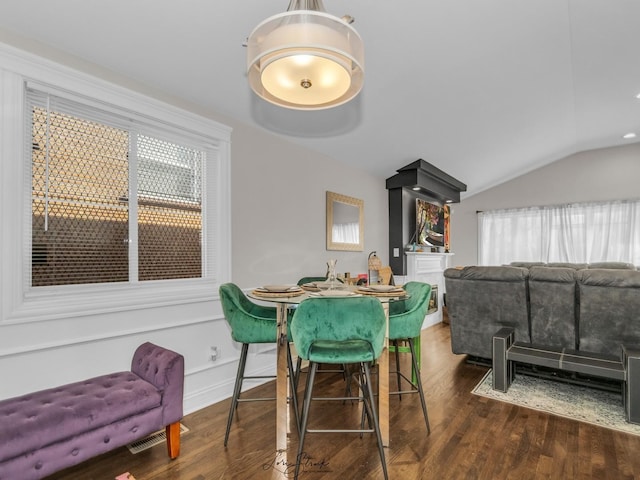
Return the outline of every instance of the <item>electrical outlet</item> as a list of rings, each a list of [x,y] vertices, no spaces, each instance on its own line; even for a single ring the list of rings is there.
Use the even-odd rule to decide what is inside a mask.
[[[211,346],[211,359],[212,361],[216,361],[217,360],[219,355],[219,351],[217,346]]]
[[[393,254],[394,258],[396,258],[400,256],[399,251],[401,249],[397,248],[393,248]]]

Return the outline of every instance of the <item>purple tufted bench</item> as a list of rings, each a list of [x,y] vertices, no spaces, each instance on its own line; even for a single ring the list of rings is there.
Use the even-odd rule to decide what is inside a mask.
[[[162,428],[166,428],[168,452],[172,460],[180,454],[180,433],[179,422],[183,415],[184,359],[182,355],[147,342],[137,348],[133,357],[131,371],[120,372],[0,401],[0,480],[22,480],[39,479],[57,471],[136,440]]]

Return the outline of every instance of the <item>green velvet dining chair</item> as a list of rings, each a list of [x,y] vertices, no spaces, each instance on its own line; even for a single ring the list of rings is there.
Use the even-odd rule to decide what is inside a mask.
[[[392,344],[389,351],[395,351],[396,365],[396,372],[398,391],[389,393],[401,396],[405,393],[418,393],[428,433],[430,433],[430,426],[420,372],[421,357],[420,352],[421,347],[420,340],[422,325],[428,310],[431,293],[431,285],[421,282],[410,281],[403,286],[408,295],[407,299],[389,303],[389,340]],[[400,342],[408,344],[411,357],[413,374],[411,380],[401,372],[399,353],[406,351],[406,347],[401,347]],[[410,384],[410,390],[402,391],[402,379]]]
[[[245,370],[249,345],[254,344],[276,343],[277,335],[276,308],[263,306],[250,301],[238,286],[232,283],[225,283],[219,287],[220,299],[225,317],[231,328],[232,339],[242,344],[241,351],[231,404],[229,412],[224,442],[226,448],[233,419],[238,403],[244,402],[276,400],[272,397],[260,397],[240,398],[244,379],[256,379],[275,378],[275,376],[245,376]],[[294,386],[294,373],[289,342],[287,342],[287,361],[289,372],[290,387],[292,391],[291,399],[295,413],[296,426],[299,422],[297,398]]]
[[[327,279],[326,277],[318,276],[307,276],[299,279],[297,283],[298,286],[302,286],[306,284],[313,283],[324,283]],[[335,369],[327,368],[321,370],[317,370],[326,373],[341,373],[347,382],[347,391],[350,387],[348,380],[348,370],[346,365],[344,365],[340,368]],[[296,373],[295,382],[296,387],[298,385],[299,375],[302,371],[301,364],[302,366],[302,359],[298,356],[295,372]],[[337,279],[341,284],[344,281]],[[292,308],[294,309],[297,308],[297,305]]]
[[[387,470],[375,400],[372,392],[370,366],[383,352],[386,327],[386,317],[381,303],[377,298],[363,296],[338,298],[324,297],[309,298],[301,303],[295,311],[291,328],[292,338],[299,356],[309,362],[309,373],[307,377],[302,410],[297,458],[302,458],[306,433],[335,433],[356,432],[361,434],[367,432],[375,433],[384,476],[388,478]],[[363,394],[357,398],[352,396],[325,398],[321,400],[332,401],[361,400],[372,427],[368,429],[334,429],[320,430],[308,428],[309,413],[312,400],[319,400],[312,395],[315,377],[319,364],[356,364],[360,366],[354,376]],[[296,462],[294,478],[298,478],[301,462]]]

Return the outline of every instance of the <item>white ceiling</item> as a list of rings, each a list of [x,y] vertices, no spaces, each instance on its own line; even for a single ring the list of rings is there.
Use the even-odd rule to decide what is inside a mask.
[[[263,102],[249,90],[245,72],[246,53],[242,45],[251,30],[266,17],[286,11],[289,0],[111,0],[102,2],[82,0],[3,0],[0,4],[0,28],[63,51],[248,124],[256,125],[348,164],[363,168],[382,178],[394,175],[397,169],[421,157],[468,185],[467,196],[577,151],[629,143],[620,136],[630,131],[640,132],[640,60],[640,0],[408,0],[402,1],[324,0],[326,11],[337,16],[351,14],[365,45],[365,88],[353,102],[330,110],[311,112],[287,110]]]

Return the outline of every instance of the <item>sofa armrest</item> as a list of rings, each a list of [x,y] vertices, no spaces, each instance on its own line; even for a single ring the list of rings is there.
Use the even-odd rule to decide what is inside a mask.
[[[135,352],[132,361],[131,371],[154,386],[162,392],[163,416],[163,424],[167,425],[179,421],[183,416],[184,361],[183,356],[171,350],[146,342],[138,347]]]
[[[444,277],[452,279],[485,281],[508,282],[523,282],[527,280],[529,276],[529,272],[528,268],[508,266],[466,266],[461,269],[457,268],[447,268],[444,272]]]

